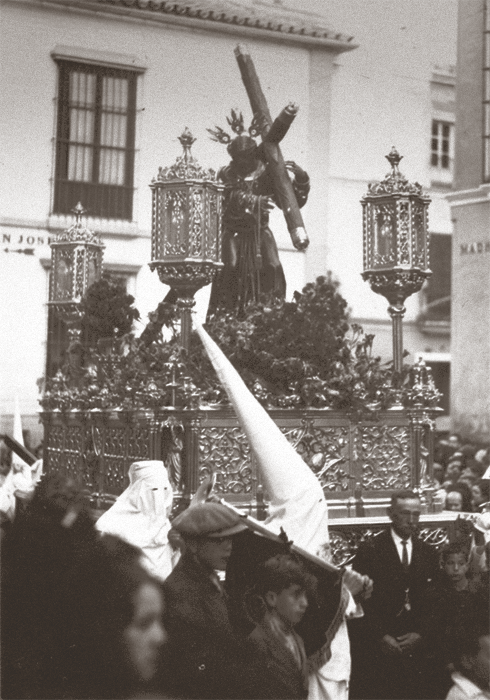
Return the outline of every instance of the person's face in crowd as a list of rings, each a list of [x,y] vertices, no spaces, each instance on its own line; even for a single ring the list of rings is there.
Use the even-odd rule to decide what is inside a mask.
[[[154,584],[144,582],[135,594],[133,619],[123,633],[124,642],[133,668],[139,680],[143,682],[149,682],[156,673],[159,657],[160,647],[167,641],[167,635],[162,623],[163,607],[162,594]]]
[[[434,464],[433,467],[433,476],[436,481],[441,485],[444,474],[444,470],[441,464]]]
[[[446,469],[446,479],[456,481],[460,477],[461,473],[462,466],[460,462],[450,462]]]
[[[461,512],[463,509],[463,497],[461,493],[456,491],[449,491],[446,497],[445,509],[451,511]]]
[[[472,498],[471,500],[473,508],[477,508],[480,505],[485,502],[485,498],[483,495],[481,488],[478,484],[474,484],[471,488]]]
[[[450,435],[448,439],[448,444],[456,450],[461,446],[461,444],[458,436],[456,435]]]
[[[448,555],[444,563],[444,569],[447,575],[451,578],[452,582],[456,584],[462,581],[465,577],[469,567],[468,561],[467,560],[463,553],[455,553]]]
[[[477,655],[473,656],[467,656],[463,657],[463,666],[465,669],[465,675],[483,690],[490,690],[490,635],[485,635],[479,638],[479,651]]]
[[[266,601],[284,623],[288,626],[295,626],[300,622],[304,615],[308,606],[308,601],[306,591],[298,584],[293,584],[278,593],[270,590],[266,595]]]
[[[197,557],[201,563],[210,568],[216,570],[226,570],[227,564],[232,552],[232,537],[225,537],[217,538],[206,538],[190,544],[190,548]]]
[[[416,532],[421,512],[421,506],[419,498],[406,498],[397,500],[394,506],[389,508],[388,513],[390,517],[394,531],[402,538],[406,539]]]
[[[475,473],[470,467],[466,467],[462,472],[461,475],[460,480],[465,480],[471,486],[476,481],[478,477]]]

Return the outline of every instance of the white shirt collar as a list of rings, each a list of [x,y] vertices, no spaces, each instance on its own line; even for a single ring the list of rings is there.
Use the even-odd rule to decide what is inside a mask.
[[[480,698],[490,698],[490,694],[480,688],[470,680],[458,672],[452,673],[452,680],[456,686],[461,689],[465,696],[469,698],[473,698],[477,700]]]
[[[401,561],[402,561],[403,547],[402,543],[403,539],[397,534],[393,528],[391,528],[391,535],[394,543],[396,547]],[[406,540],[407,544],[408,561],[410,565],[411,559],[413,546],[411,537]]]
[[[404,538],[400,537],[393,528],[391,528],[391,532],[393,540],[397,546],[401,546]],[[407,541],[407,545],[412,543],[412,538],[410,537],[405,541]]]

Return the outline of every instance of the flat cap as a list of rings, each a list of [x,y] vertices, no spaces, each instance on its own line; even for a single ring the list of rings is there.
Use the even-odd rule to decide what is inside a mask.
[[[177,516],[172,523],[172,528],[184,536],[193,537],[205,537],[214,538],[229,537],[248,528],[235,513],[220,503],[206,502],[191,506]]]

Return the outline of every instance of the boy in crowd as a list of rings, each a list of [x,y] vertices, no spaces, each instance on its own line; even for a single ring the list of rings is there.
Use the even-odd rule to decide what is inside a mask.
[[[262,567],[253,592],[255,598],[249,598],[249,609],[252,602],[259,605],[256,611],[248,610],[252,618],[260,620],[249,637],[263,657],[271,674],[275,681],[270,697],[284,700],[306,698],[308,694],[308,670],[303,640],[295,631],[295,627],[302,619],[308,606],[308,596],[314,594],[316,579],[304,570],[300,562],[290,555],[285,554],[276,556],[266,561]]]
[[[448,694],[446,700],[482,700],[490,698],[490,640],[488,599],[484,610],[478,605],[474,606],[471,615],[466,614],[461,620],[461,627],[456,630],[454,638],[454,652],[453,659],[456,670],[452,675],[453,685]]]
[[[477,583],[467,577],[469,566],[469,557],[468,544],[462,540],[457,540],[443,547],[441,554],[441,578],[434,583],[427,596],[427,607],[428,611],[422,636],[425,641],[425,646],[432,671],[431,676],[432,691],[431,698],[444,698],[450,687],[451,683],[448,665],[451,659],[451,653],[456,627],[461,626],[467,611],[474,608],[477,600],[474,595]]]

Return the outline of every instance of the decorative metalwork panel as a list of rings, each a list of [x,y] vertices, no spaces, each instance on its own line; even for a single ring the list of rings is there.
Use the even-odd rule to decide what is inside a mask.
[[[211,427],[201,429],[199,448],[199,482],[201,482],[214,471],[217,475],[216,486],[215,490],[221,494],[248,494],[252,492],[254,476],[249,445],[247,439],[238,427]]]
[[[128,486],[127,475],[125,465],[125,461],[123,456],[105,456],[105,491],[119,494]]]
[[[64,434],[65,430],[64,426],[55,426],[51,425],[48,434],[48,442],[47,449],[50,471],[57,472],[62,472],[64,461],[63,456]]]
[[[320,481],[327,498],[336,504],[336,510],[349,515],[356,502],[356,482],[361,481],[363,503],[372,498],[386,498],[388,492],[409,486],[416,476],[413,458],[417,411],[413,410],[410,415],[403,411],[380,413],[378,421],[354,422],[348,414],[341,412],[301,411],[285,410],[270,413],[280,428]],[[86,490],[98,496],[116,495],[126,488],[126,476],[129,465],[137,460],[169,458],[162,451],[162,440],[153,431],[162,431],[164,415],[160,416],[157,429],[153,422],[153,416],[136,415],[114,418],[107,413],[82,412],[65,417],[56,412],[43,414],[43,419],[47,427],[46,471],[76,471],[83,476]],[[207,412],[205,422],[199,411],[195,414],[180,412],[171,414],[182,426],[182,479],[178,479],[185,499],[193,495],[198,484],[213,471],[217,476],[217,491],[242,507],[256,507],[263,499],[257,490],[258,480],[257,467],[251,454],[248,442],[229,409]]]
[[[367,527],[363,529],[341,530],[330,529],[330,554],[332,563],[338,566],[344,566],[352,560],[360,544],[379,534],[385,528],[377,528]]]
[[[204,202],[203,204],[204,193],[202,189],[191,191],[190,196],[191,211],[190,226],[189,249],[189,257],[198,258],[202,257],[201,244],[203,234]]]
[[[425,528],[421,529],[419,533],[419,537],[425,542],[438,548],[448,542],[448,533],[446,528],[443,527],[439,528]]]
[[[160,260],[163,254],[163,243],[164,239],[161,233],[163,231],[164,221],[164,193],[161,191],[156,191],[152,198],[152,229],[156,235],[152,236],[151,245],[151,260]]]
[[[105,479],[104,490],[113,489],[123,489],[126,485],[126,470],[125,466],[126,446],[126,430],[124,427],[120,428],[111,427],[106,430],[104,450]]]
[[[128,456],[131,462],[150,459],[150,442],[151,432],[149,428],[139,424],[137,425],[130,425],[126,430],[128,437]]]
[[[320,481],[324,490],[328,492],[337,491],[346,491],[349,487],[349,430],[343,426],[329,428],[316,426],[313,420],[302,420],[302,427],[283,431],[288,439],[294,446],[296,450],[316,475]]]
[[[77,248],[76,253],[76,279],[74,293],[74,298],[81,299],[84,293],[85,289],[85,250],[82,248]]]
[[[384,489],[391,490],[410,487],[411,477],[410,444],[410,436],[409,427],[399,426],[391,426],[381,423],[372,426],[360,425],[356,428],[355,444],[358,457],[362,464],[362,488],[369,490],[377,490]]]
[[[399,265],[409,265],[411,260],[410,257],[410,204],[408,200],[400,200],[398,203],[398,218],[399,224],[398,247],[397,256]]]
[[[64,455],[65,467],[64,471],[70,474],[76,478],[82,478],[83,482],[83,466],[81,458],[83,450],[83,430],[81,425],[67,427],[65,436]]]
[[[221,260],[221,197],[217,192],[207,190],[207,227],[208,231],[217,231],[217,237],[207,236],[204,237],[204,246],[205,244],[204,256],[206,259],[217,260]],[[215,250],[218,245],[218,249]]]

